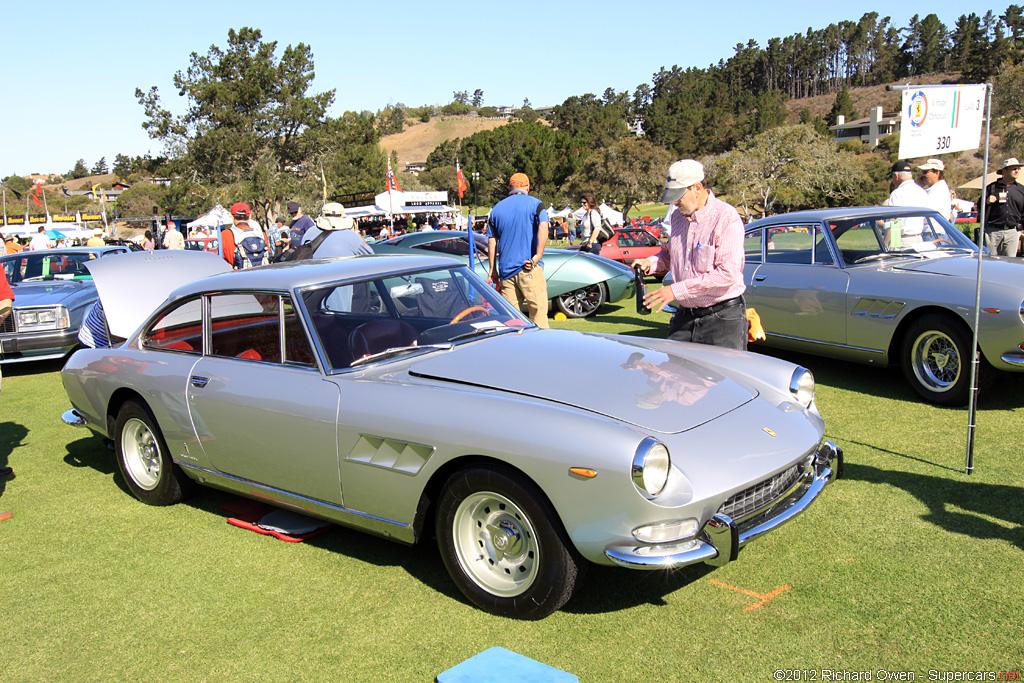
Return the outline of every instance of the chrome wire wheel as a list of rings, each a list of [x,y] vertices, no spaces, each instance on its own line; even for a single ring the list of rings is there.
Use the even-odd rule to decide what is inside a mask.
[[[452,524],[452,534],[456,557],[467,576],[478,586],[492,595],[503,597],[517,596],[529,589],[537,577],[541,566],[537,536],[532,523],[524,511],[509,499],[497,493],[483,491],[472,494],[463,500],[455,512]]]
[[[962,369],[962,362],[961,350],[950,336],[938,330],[928,330],[917,337],[912,344],[911,353],[911,361],[913,372],[918,381],[932,391],[942,393],[949,391],[958,383]]]
[[[147,424],[139,418],[131,418],[125,423],[121,433],[121,445],[124,464],[132,480],[142,489],[148,491],[154,490],[160,482],[162,460],[157,439]]]

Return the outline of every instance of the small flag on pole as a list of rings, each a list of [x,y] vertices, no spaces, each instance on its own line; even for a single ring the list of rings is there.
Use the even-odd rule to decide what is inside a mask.
[[[41,194],[42,190],[42,183],[37,183],[34,190],[30,195],[34,203],[40,208],[44,208],[44,206],[40,199]]]
[[[391,190],[402,192],[401,188],[393,171],[391,166],[390,155],[387,162],[386,190],[390,192]]]
[[[456,164],[457,171],[456,175],[459,198],[462,199],[465,193],[468,189],[468,184],[461,170],[458,160],[457,159]]]

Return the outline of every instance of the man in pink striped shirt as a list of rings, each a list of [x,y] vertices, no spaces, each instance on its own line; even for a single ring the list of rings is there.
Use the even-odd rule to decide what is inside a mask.
[[[671,285],[649,291],[644,302],[654,310],[677,301],[678,308],[670,324],[668,339],[708,344],[746,350],[748,325],[743,297],[744,231],[742,222],[734,207],[716,198],[704,182],[704,167],[694,159],[676,161],[670,167],[661,202],[675,206],[679,210],[673,213],[670,238],[659,254],[633,264],[645,273],[663,274],[670,270],[674,281]]]

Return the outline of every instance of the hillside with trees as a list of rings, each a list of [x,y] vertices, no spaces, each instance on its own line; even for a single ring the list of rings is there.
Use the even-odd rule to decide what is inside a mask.
[[[854,141],[836,145],[827,126],[839,116],[864,117],[874,105],[893,113],[899,106],[899,93],[885,92],[886,83],[993,82],[993,157],[1023,155],[1024,141],[1024,9],[1010,4],[1003,13],[963,14],[949,27],[934,14],[916,15],[903,27],[877,12],[766,42],[736,43],[733,55],[705,68],[661,67],[631,93],[614,91],[571,95],[542,121],[526,99],[506,126],[483,101],[483,90],[457,91],[448,105],[409,107],[399,104],[380,110],[327,115],[335,91],[312,92],[313,51],[303,43],[281,49],[256,29],[230,30],[226,46],[212,45],[205,54],[192,53],[187,68],[174,74],[174,87],[187,101],[184,115],[171,116],[155,88],[136,91],[150,136],[164,144],[162,157],[115,157],[109,170],[128,180],[157,176],[172,178],[170,187],[157,191],[160,209],[181,214],[198,213],[218,202],[249,201],[262,219],[280,215],[282,203],[297,197],[314,212],[324,196],[381,190],[389,155],[397,172],[411,188],[454,190],[456,158],[463,168],[483,205],[501,199],[511,172],[526,171],[534,180],[533,192],[555,204],[575,203],[581,190],[592,190],[621,209],[655,199],[667,162],[690,156],[704,161],[716,190],[737,204],[761,210],[877,202],[884,194],[898,136],[889,136],[874,150]],[[952,185],[982,170],[976,154],[944,156]],[[65,178],[81,177],[108,169],[105,157],[91,165],[81,158]],[[398,160],[427,161],[427,173],[403,178]],[[641,125],[645,135],[638,139],[629,126]],[[158,199],[138,189],[140,202]]]

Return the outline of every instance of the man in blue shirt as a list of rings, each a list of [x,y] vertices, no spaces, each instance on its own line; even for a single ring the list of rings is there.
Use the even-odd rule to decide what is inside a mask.
[[[531,321],[542,328],[547,328],[548,296],[542,258],[548,236],[549,225],[547,213],[539,199],[529,196],[530,181],[525,173],[514,173],[510,180],[510,194],[492,208],[488,222],[488,238],[491,282],[500,283],[499,290],[502,296],[519,308],[526,302]]]
[[[290,232],[291,248],[297,248],[302,242],[304,233],[315,225],[312,219],[305,215],[302,211],[299,203],[295,201],[290,201],[287,206],[287,210],[292,219],[290,227]]]

